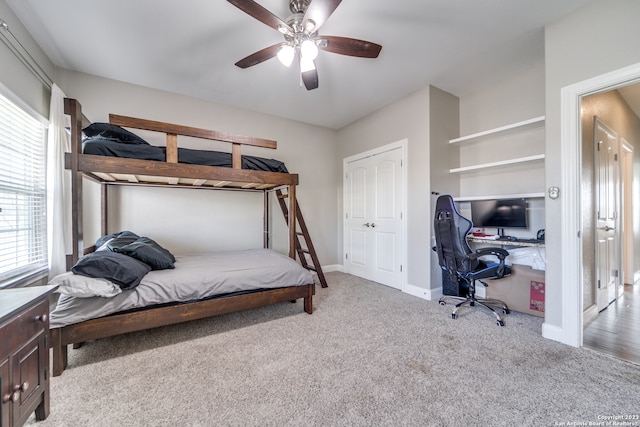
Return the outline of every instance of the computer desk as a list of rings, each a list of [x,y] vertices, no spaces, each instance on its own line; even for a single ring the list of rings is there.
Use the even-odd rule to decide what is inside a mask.
[[[493,246],[504,246],[527,247],[545,247],[544,241],[540,242],[536,242],[512,240],[505,240],[489,239],[477,238],[470,236],[467,240],[472,243],[476,243],[485,244]]]

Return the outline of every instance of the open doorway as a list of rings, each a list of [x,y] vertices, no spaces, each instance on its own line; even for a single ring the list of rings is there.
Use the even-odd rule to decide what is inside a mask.
[[[640,313],[640,284],[636,285],[640,274],[640,219],[639,200],[633,195],[639,193],[638,184],[640,176],[640,83],[635,83],[623,87],[583,97],[581,101],[582,161],[581,185],[582,209],[582,274],[583,280],[582,305],[584,310],[583,323],[583,345],[640,364],[640,336],[636,322],[630,321]]]

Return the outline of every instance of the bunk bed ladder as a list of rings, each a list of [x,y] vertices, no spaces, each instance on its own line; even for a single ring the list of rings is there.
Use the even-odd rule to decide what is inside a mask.
[[[296,219],[299,229],[296,229],[295,248],[301,263],[303,267],[316,273],[320,282],[322,288],[326,288],[328,286],[310,236],[308,229],[305,222],[299,205],[296,200],[297,209],[295,209],[296,213]],[[288,198],[289,194],[284,193],[281,189],[276,189],[276,195],[287,225],[289,222],[289,213],[287,205],[284,199]],[[305,245],[301,245],[301,237],[304,241]]]

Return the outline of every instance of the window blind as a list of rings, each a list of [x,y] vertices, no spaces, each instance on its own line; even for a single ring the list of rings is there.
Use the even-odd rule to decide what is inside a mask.
[[[6,97],[0,91],[0,285],[13,279],[47,267],[46,193],[45,146],[45,125],[40,121]]]

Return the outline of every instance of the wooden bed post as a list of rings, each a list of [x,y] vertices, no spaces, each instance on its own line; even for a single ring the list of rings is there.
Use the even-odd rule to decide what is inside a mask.
[[[269,246],[269,192],[263,189],[264,198],[264,202],[263,225],[263,247],[268,250]]]
[[[177,134],[167,133],[166,138],[166,162],[171,163],[178,163],[178,153]]]
[[[232,146],[232,168],[237,169],[242,169],[241,144],[237,143],[233,143]]]
[[[75,264],[83,253],[84,249],[83,238],[83,221],[82,217],[83,205],[82,173],[79,169],[79,154],[82,153],[82,113],[80,104],[76,99],[64,98],[64,110],[65,114],[69,115],[71,120],[71,145],[70,162],[66,166],[71,172],[72,214],[72,253],[71,264]]]
[[[297,216],[296,209],[297,209],[296,202],[296,185],[289,185],[288,191],[289,211],[288,217],[289,229],[289,257],[295,260],[296,258],[296,214]]]
[[[101,187],[101,232],[103,236],[108,234],[108,185],[102,182]]]
[[[50,339],[53,352],[53,376],[60,376],[67,366],[68,361],[68,357],[67,346],[62,344],[62,334],[60,328],[51,329],[51,339]]]

